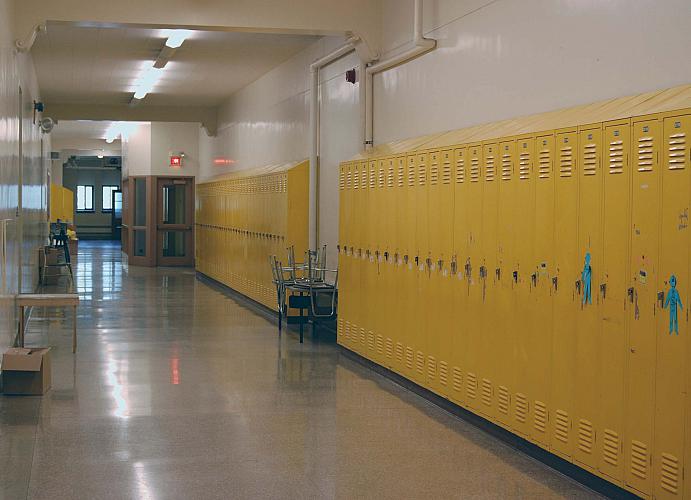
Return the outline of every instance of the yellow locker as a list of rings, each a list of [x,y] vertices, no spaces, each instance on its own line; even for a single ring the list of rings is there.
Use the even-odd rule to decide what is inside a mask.
[[[344,266],[343,270],[344,286],[344,293],[348,295],[345,299],[345,335],[348,340],[348,347],[356,351],[359,343],[359,334],[355,317],[357,313],[358,281],[356,264],[354,260],[355,252],[355,232],[356,228],[355,215],[355,186],[358,182],[358,164],[354,162],[346,166],[345,193],[346,206],[344,208],[345,235],[344,248],[342,252]],[[339,308],[342,299],[339,295]]]
[[[426,318],[421,329],[425,335],[425,343],[427,378],[427,387],[437,394],[441,394],[441,382],[439,378],[439,366],[442,338],[445,333],[443,326],[443,312],[441,308],[442,291],[441,270],[438,265],[442,252],[442,225],[441,220],[444,215],[442,211],[441,151],[435,150],[427,153],[427,174],[428,178],[427,197],[428,248],[429,252],[425,260],[424,275],[421,282],[427,286],[421,290],[422,298],[426,304]]]
[[[407,205],[406,170],[407,164],[405,156],[399,156],[394,159],[395,175],[395,182],[394,193],[395,201],[392,222],[395,229],[393,252],[392,291],[393,305],[392,309],[393,319],[393,326],[395,334],[394,349],[394,369],[400,374],[404,374],[406,339],[406,313],[402,310],[408,292],[404,289],[404,256],[407,245],[407,235],[410,223],[407,218]]]
[[[575,438],[572,428],[573,414],[573,396],[575,388],[575,361],[576,313],[581,307],[574,283],[580,279],[583,256],[579,250],[577,226],[578,222],[578,201],[577,152],[578,137],[576,129],[562,129],[556,131],[555,200],[554,208],[555,218],[554,246],[555,271],[553,285],[552,373],[550,398],[553,410],[550,414],[550,447],[551,451],[567,459],[571,457]]]
[[[339,297],[337,327],[337,340],[340,345],[350,347],[349,338],[349,330],[345,329],[346,318],[348,317],[347,304],[349,298],[352,292],[347,285],[347,264],[345,256],[345,249],[347,234],[346,221],[346,214],[349,204],[346,193],[346,185],[347,171],[350,167],[350,163],[341,163],[339,167],[339,206],[338,249],[339,289]]]
[[[376,295],[375,291],[376,283],[375,245],[376,235],[375,237],[376,226],[374,220],[377,201],[377,160],[369,160],[366,167],[365,178],[365,205],[363,209],[364,218],[362,222],[365,227],[365,238],[363,242],[364,259],[362,260],[363,270],[363,277],[362,290],[363,294],[365,319],[363,323],[366,333],[366,356],[371,360],[376,360],[376,336],[374,323],[379,312],[376,308]]]
[[[382,212],[380,216],[382,221],[383,242],[379,252],[379,269],[378,273],[381,284],[379,292],[381,296],[382,310],[381,333],[384,338],[384,350],[385,366],[390,369],[394,368],[395,361],[394,350],[396,331],[393,327],[396,307],[394,299],[394,290],[392,283],[394,270],[392,249],[394,244],[393,240],[395,231],[394,221],[396,216],[395,177],[396,172],[394,156],[383,160],[384,174],[385,178],[384,195],[382,202]]]
[[[483,143],[483,169],[482,226],[480,242],[482,250],[482,259],[478,273],[479,285],[482,289],[482,320],[481,349],[478,355],[480,361],[479,386],[479,396],[481,403],[479,409],[481,413],[491,418],[495,418],[496,412],[494,388],[497,365],[495,361],[497,341],[499,330],[502,326],[498,320],[497,279],[498,263],[497,246],[498,238],[497,231],[499,196],[499,183],[497,179],[497,166],[499,159],[498,144],[494,142]]]
[[[469,308],[468,281],[464,281],[464,265],[468,256],[468,248],[469,238],[468,234],[470,206],[467,194],[467,160],[468,150],[466,145],[453,149],[453,249],[450,266],[451,272],[452,304],[449,314],[450,321],[449,330],[452,340],[450,366],[451,364],[450,399],[458,404],[465,406],[464,381],[465,377],[464,370],[467,366],[468,333],[471,316],[477,316],[477,311],[472,315]]]
[[[365,283],[363,272],[362,256],[364,255],[363,244],[363,237],[365,225],[364,218],[366,214],[365,200],[367,181],[367,164],[366,160],[360,160],[355,166],[353,173],[353,215],[352,224],[353,244],[351,260],[352,264],[353,289],[357,291],[353,298],[353,326],[356,340],[354,350],[362,355],[366,354],[366,335],[364,323],[365,317]]]
[[[383,323],[384,315],[382,296],[382,282],[380,274],[380,256],[384,238],[383,221],[385,178],[385,170],[384,159],[378,159],[370,162],[370,208],[368,218],[372,221],[371,225],[372,235],[370,239],[368,265],[370,277],[370,288],[368,292],[369,298],[368,302],[370,311],[369,316],[371,324],[372,338],[369,346],[373,360],[381,365],[385,365],[384,346],[384,337],[382,331],[385,327]]]
[[[661,231],[660,260],[660,274],[658,278],[658,310],[662,319],[657,330],[657,347],[654,449],[653,464],[653,493],[656,498],[681,498],[682,493],[683,453],[683,440],[685,419],[686,359],[685,339],[688,333],[689,248],[689,200],[691,185],[689,157],[689,134],[691,130],[691,115],[670,114],[663,119],[663,133],[662,194],[660,225]]]
[[[418,260],[416,238],[416,195],[417,177],[416,158],[414,154],[406,156],[406,171],[404,191],[403,230],[404,234],[403,261],[401,278],[402,306],[402,314],[404,342],[404,375],[411,380],[420,380],[415,375],[415,339],[418,334],[416,326],[418,313],[420,305],[417,299],[417,277],[418,273],[417,264]]]
[[[454,217],[454,196],[453,169],[454,153],[452,149],[441,150],[440,183],[440,204],[439,213],[433,215],[439,223],[440,245],[441,254],[436,257],[437,274],[440,279],[439,312],[438,316],[440,320],[439,329],[440,338],[438,356],[438,377],[441,394],[446,397],[450,397],[452,382],[452,360],[455,311],[453,303],[455,283],[452,276],[451,261],[453,251]]]
[[[496,388],[496,418],[503,427],[517,427],[516,415],[512,415],[512,399],[517,382],[515,378],[517,370],[514,359],[514,343],[522,341],[522,311],[515,309],[515,297],[518,287],[519,272],[516,265],[516,247],[518,243],[515,233],[520,213],[525,207],[518,207],[516,198],[517,180],[515,173],[515,140],[501,141],[498,145],[486,147],[486,165],[493,154],[496,171],[494,184],[498,184],[498,207],[496,227],[496,267],[490,265],[489,269],[493,276],[494,291],[490,292],[497,299],[487,311],[494,318],[488,323],[493,343],[492,354],[485,362],[494,366],[488,373]],[[515,410],[522,414],[525,423],[525,406],[516,406]]]
[[[467,307],[468,315],[463,330],[466,347],[465,358],[466,374],[464,382],[466,404],[470,408],[480,412],[480,374],[483,366],[481,358],[485,344],[483,325],[484,317],[483,311],[487,273],[486,264],[483,259],[483,205],[485,185],[483,181],[483,148],[481,143],[468,145],[465,195],[465,210],[461,245],[462,259],[462,276],[465,282]]]
[[[600,304],[601,341],[598,348],[602,354],[599,386],[600,394],[600,420],[598,470],[620,485],[623,480],[622,440],[625,414],[624,410],[627,337],[627,296],[630,256],[631,174],[630,155],[631,145],[630,120],[622,120],[604,124],[603,199],[603,243]]]
[[[430,260],[429,239],[429,217],[428,194],[429,176],[428,163],[428,152],[419,152],[414,155],[416,174],[415,197],[416,263],[416,292],[414,322],[415,332],[411,342],[414,353],[414,379],[425,386],[428,375],[426,371],[427,362],[426,355],[426,348],[427,340],[426,336],[429,316],[429,292],[430,286],[428,273]]]
[[[502,171],[508,170],[510,162],[512,180],[513,202],[513,216],[509,220],[513,227],[511,259],[510,263],[512,275],[514,323],[509,335],[513,334],[512,350],[510,362],[516,368],[509,373],[509,381],[514,384],[512,403],[512,426],[518,433],[527,438],[531,437],[532,423],[532,403],[538,378],[542,377],[547,364],[537,365],[543,360],[535,356],[541,347],[532,328],[533,309],[532,294],[537,283],[537,275],[533,278],[535,187],[533,172],[534,152],[534,138],[530,136],[516,137],[515,142],[502,143]]]
[[[553,294],[556,290],[557,282],[554,252],[555,208],[555,137],[553,133],[536,135],[534,147],[533,172],[535,194],[534,223],[534,239],[531,281],[533,285],[532,296],[532,328],[530,328],[528,345],[531,353],[532,366],[529,370],[532,402],[531,408],[532,420],[531,439],[543,447],[548,447],[550,440],[549,430],[551,405],[550,388],[550,381],[552,377],[552,358]]]
[[[579,132],[577,169],[579,185],[578,246],[577,262],[580,268],[580,278],[577,283],[580,306],[577,316],[576,355],[576,376],[574,416],[574,429],[576,433],[576,446],[574,452],[574,460],[580,465],[592,471],[597,467],[598,447],[596,436],[599,430],[599,392],[593,388],[599,387],[601,376],[599,303],[602,297],[600,286],[602,277],[602,186],[603,182],[602,165],[602,128],[600,123],[592,126],[580,127]]]

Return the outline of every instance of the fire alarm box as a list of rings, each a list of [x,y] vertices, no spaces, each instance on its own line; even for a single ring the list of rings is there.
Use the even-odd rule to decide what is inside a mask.
[[[182,167],[183,156],[181,155],[171,155],[170,158],[170,167],[173,168],[178,168]]]

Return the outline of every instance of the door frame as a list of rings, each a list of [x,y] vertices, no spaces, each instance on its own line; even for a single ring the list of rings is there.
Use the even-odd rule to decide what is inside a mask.
[[[194,227],[195,205],[195,176],[157,176],[155,184],[156,193],[155,197],[156,201],[156,206],[155,210],[156,218],[155,236],[156,246],[156,266],[179,266],[194,267],[195,263],[194,259],[195,253],[194,243],[195,243]],[[163,186],[172,184],[185,184],[186,190],[185,224],[163,224]],[[185,257],[169,257],[163,256],[163,234],[164,230],[185,231]]]

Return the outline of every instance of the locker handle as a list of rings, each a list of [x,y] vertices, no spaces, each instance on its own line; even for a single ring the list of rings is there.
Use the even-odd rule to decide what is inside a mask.
[[[558,279],[557,277],[553,277],[552,280],[552,284],[555,291],[557,290],[558,284]]]
[[[537,280],[537,273],[533,273],[531,276],[531,280],[534,288],[535,286],[536,288]]]
[[[450,266],[451,268],[451,274],[454,274],[454,276],[457,272],[457,263],[455,259],[453,259]]]
[[[632,287],[628,288],[627,292],[630,302],[633,303],[634,301],[634,289],[635,288]]]
[[[440,271],[443,267],[444,261],[441,259],[440,258],[437,262],[438,268]]]
[[[659,303],[659,305],[661,309],[664,308],[664,291],[659,291],[657,295],[657,299]]]
[[[387,261],[388,263],[389,257],[389,252],[387,251],[385,252],[384,253],[384,257],[385,261]]]
[[[485,278],[487,274],[486,267],[484,266],[480,266],[480,270],[479,270],[481,279],[482,278]]]
[[[416,266],[420,265],[419,264],[419,256],[415,256],[414,261]]]
[[[600,291],[603,299],[606,298],[606,283],[604,283],[600,285]]]
[[[467,262],[464,267],[465,276],[469,278],[471,277],[472,269],[470,262]]]
[[[576,280],[575,284],[575,288],[576,288],[578,294],[580,295],[581,291],[581,282],[580,280]]]
[[[518,271],[513,271],[512,275],[515,283],[517,283],[518,279]]]
[[[496,268],[495,271],[495,275],[497,280],[499,281],[501,278],[501,268]]]

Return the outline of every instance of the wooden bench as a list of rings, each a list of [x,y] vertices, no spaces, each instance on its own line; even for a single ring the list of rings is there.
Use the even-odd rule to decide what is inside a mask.
[[[20,294],[15,296],[16,305],[20,307],[20,327],[19,338],[20,346],[24,348],[24,333],[26,320],[25,307],[67,307],[71,306],[73,309],[73,329],[72,350],[75,354],[77,345],[77,307],[79,303],[79,296],[76,294]]]

